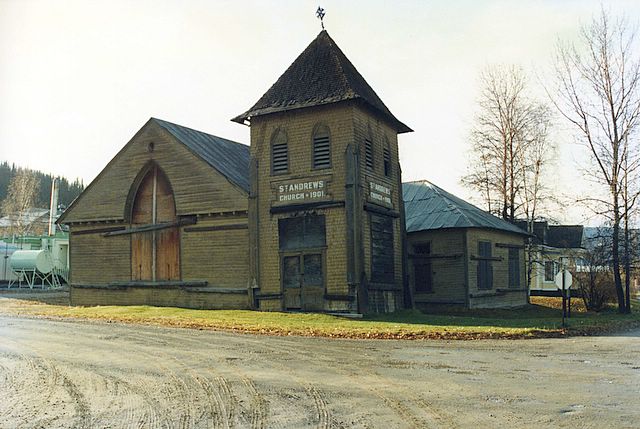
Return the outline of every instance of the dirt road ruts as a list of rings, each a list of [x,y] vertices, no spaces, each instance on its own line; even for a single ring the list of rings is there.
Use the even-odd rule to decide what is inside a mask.
[[[0,428],[353,428],[441,428],[640,427],[640,331],[605,337],[511,341],[444,342],[438,341],[362,341],[285,337],[266,337],[193,330],[74,321],[57,321],[0,316]]]

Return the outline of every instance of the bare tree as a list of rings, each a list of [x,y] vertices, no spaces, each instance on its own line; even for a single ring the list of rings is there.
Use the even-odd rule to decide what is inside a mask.
[[[543,204],[552,199],[544,180],[547,169],[553,158],[555,148],[549,138],[551,119],[549,108],[528,95],[525,75],[519,67],[491,67],[484,70],[479,78],[482,86],[478,109],[471,135],[471,158],[469,174],[462,179],[462,183],[475,190],[482,196],[488,211],[512,222],[518,218],[525,218],[527,231],[533,235],[533,225]],[[533,240],[528,239],[525,248],[527,285],[530,286],[534,264]]]
[[[471,158],[469,174],[462,179],[462,183],[479,192],[488,210],[506,220],[513,221],[518,216],[525,216],[532,221],[544,190],[542,179],[544,168],[549,160],[551,146],[547,137],[550,121],[549,108],[527,96],[526,80],[521,69],[516,67],[489,67],[481,73],[480,80],[482,87],[479,103],[479,109],[471,134]]]
[[[35,172],[27,169],[19,169],[10,181],[6,198],[2,203],[2,212],[9,217],[11,224],[9,234],[17,236],[22,236],[29,232],[31,224],[28,214],[30,209],[34,208],[36,198],[40,184]]]
[[[626,21],[622,19],[613,22],[607,12],[603,11],[588,25],[583,27],[580,34],[580,49],[573,44],[560,44],[557,49],[555,68],[558,86],[551,97],[559,111],[574,127],[579,142],[587,148],[595,168],[591,169],[594,179],[606,189],[607,199],[600,199],[590,196],[581,200],[588,202],[591,207],[598,207],[598,213],[607,217],[612,227],[611,253],[613,273],[619,312],[631,311],[622,286],[620,249],[621,223],[633,208],[638,196],[638,192],[629,192],[630,188],[626,185],[638,169],[638,152],[631,145],[640,122],[640,67],[633,33],[629,32]],[[625,264],[625,268],[629,269],[629,264]]]

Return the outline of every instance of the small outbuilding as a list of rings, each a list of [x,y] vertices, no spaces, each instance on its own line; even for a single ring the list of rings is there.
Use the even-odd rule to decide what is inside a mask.
[[[139,304],[205,308],[249,308],[248,286],[249,259],[247,211],[249,188],[249,147],[241,144],[161,120],[152,118],[133,137],[64,213],[57,222],[69,225],[72,305],[118,305]]]
[[[414,303],[417,308],[446,304],[463,306],[467,308],[501,308],[524,306],[527,302],[527,288],[525,276],[524,244],[528,234],[514,225],[488,213],[425,180],[403,184],[403,191],[408,249],[408,275]]]

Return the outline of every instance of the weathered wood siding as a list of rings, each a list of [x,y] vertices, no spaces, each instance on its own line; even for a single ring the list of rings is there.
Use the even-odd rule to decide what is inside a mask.
[[[283,310],[283,305],[280,268],[280,259],[278,233],[278,219],[292,216],[295,213],[273,214],[269,211],[274,203],[273,196],[278,182],[300,179],[304,180],[323,179],[328,182],[328,193],[333,201],[345,201],[345,176],[344,155],[347,144],[353,140],[352,114],[350,107],[333,105],[328,107],[296,110],[282,114],[276,114],[252,118],[251,131],[251,153],[258,166],[258,185],[257,222],[259,226],[258,237],[258,275],[261,295],[276,295],[276,299],[261,299],[259,308],[263,310]],[[312,210],[315,214],[324,215],[326,224],[326,288],[327,294],[347,296],[349,292],[346,275],[346,256],[345,215],[343,206],[333,208]],[[331,169],[312,170],[312,136],[314,127],[320,123],[329,127],[331,142]],[[271,136],[278,127],[285,130],[288,138],[289,156],[289,174],[279,175],[271,175]],[[349,302],[343,301],[326,301],[324,310],[347,310]]]
[[[408,266],[410,284],[414,292],[414,300],[418,306],[422,304],[447,304],[466,305],[465,246],[465,231],[461,229],[422,231],[408,234],[409,261]],[[426,244],[431,243],[431,253],[430,257],[432,274],[432,292],[424,293],[415,292],[415,278],[413,246]]]
[[[401,195],[398,171],[400,164],[398,153],[398,136],[395,130],[385,122],[374,116],[371,112],[360,107],[353,106],[353,116],[354,138],[360,149],[360,180],[363,187],[363,197],[366,201],[369,190],[369,181],[374,181],[379,184],[387,186],[391,189],[391,199],[393,206],[393,211],[399,212]],[[400,309],[402,302],[402,241],[403,232],[401,229],[400,220],[397,216],[393,221],[393,269],[395,281],[392,288],[398,293],[390,296],[395,296],[397,301],[396,307]],[[367,280],[370,285],[378,282],[371,275],[371,219],[366,214],[363,218],[363,230],[364,264]],[[366,165],[365,148],[365,143],[367,139],[371,141],[373,156],[373,169],[368,169]],[[384,175],[384,166],[383,157],[384,149],[387,144],[390,152],[391,164],[391,173],[388,177]]]
[[[100,233],[87,234],[88,232],[115,227],[124,227],[124,223],[113,223],[89,226],[85,225],[71,225],[69,238],[70,266],[70,284],[83,284],[104,285],[119,281],[127,281],[131,279],[130,245],[130,236],[126,235],[106,238]]]
[[[516,307],[526,305],[527,301],[527,292],[525,276],[524,249],[520,249],[519,253],[520,263],[520,286],[516,288],[509,288],[509,246],[524,246],[524,236],[500,231],[480,229],[468,229],[467,234],[467,244],[469,251],[468,275],[469,289],[469,308],[487,308]],[[477,285],[477,273],[478,261],[473,258],[478,255],[478,241],[487,241],[491,243],[492,257],[499,259],[491,263],[493,271],[493,286],[491,290],[478,290]]]
[[[206,213],[247,210],[246,192],[235,186],[161,127],[152,121],[147,123],[111,161],[81,195],[64,216],[64,223],[120,219],[127,219],[126,205],[132,185],[143,167],[150,161],[155,161],[164,172],[172,186],[175,197],[176,212],[177,216],[199,213]],[[154,144],[151,152],[149,143]]]
[[[249,309],[246,291],[239,293],[217,293],[213,291],[198,291],[197,289],[181,288],[126,287],[110,289],[106,288],[99,289],[89,288],[72,287],[70,294],[71,305],[83,306],[102,305],[142,305],[179,307],[199,309]]]
[[[362,169],[358,182],[362,199],[354,203],[354,209],[361,212],[360,217],[364,221],[353,226],[362,239],[356,257],[365,259],[358,264],[364,269],[354,275],[354,282],[376,283],[371,274],[371,247],[369,217],[363,210],[363,204],[368,192],[368,180],[373,180],[392,189],[393,210],[399,211],[401,192],[398,188],[399,178],[399,168],[396,132],[383,121],[377,119],[375,115],[353,103],[339,103],[330,105],[254,117],[251,121],[251,154],[256,170],[256,209],[254,223],[258,229],[257,237],[256,278],[260,287],[260,294],[269,296],[261,300],[259,308],[265,310],[281,310],[283,305],[278,238],[278,220],[294,215],[295,211],[287,213],[271,213],[271,208],[275,206],[274,191],[279,183],[295,180],[327,180],[328,201],[339,203],[335,207],[310,209],[310,213],[325,216],[326,228],[326,247],[324,251],[326,294],[323,311],[355,311],[356,303],[347,299],[355,296],[355,289],[348,284],[348,235],[346,205],[346,179],[348,175],[345,152],[350,144],[360,155],[359,159],[364,163],[364,146],[366,138],[372,138],[377,159],[373,171]],[[370,297],[378,308],[384,307],[387,312],[401,307],[403,270],[401,244],[403,237],[400,219],[396,215],[393,219],[393,257],[394,281],[372,287]],[[315,170],[312,166],[313,149],[312,140],[313,130],[320,124],[329,130],[331,145],[331,168]],[[287,174],[273,174],[271,170],[271,139],[278,128],[287,135],[289,168]],[[390,177],[385,176],[383,166],[383,147],[388,140],[392,168]]]
[[[249,244],[247,215],[221,218],[201,218],[196,225],[183,228],[181,233],[182,265],[182,277],[186,280],[206,280],[209,287],[247,289],[248,284],[249,266]]]

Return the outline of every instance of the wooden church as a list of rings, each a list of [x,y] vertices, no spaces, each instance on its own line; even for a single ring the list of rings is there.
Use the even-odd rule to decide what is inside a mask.
[[[251,147],[157,119],[150,119],[112,160],[59,220],[70,228],[71,300],[73,305],[143,304],[207,308],[234,308],[365,313],[394,311],[410,303],[405,274],[406,244],[397,135],[412,130],[393,115],[324,29],[254,106],[232,120],[250,126]]]

